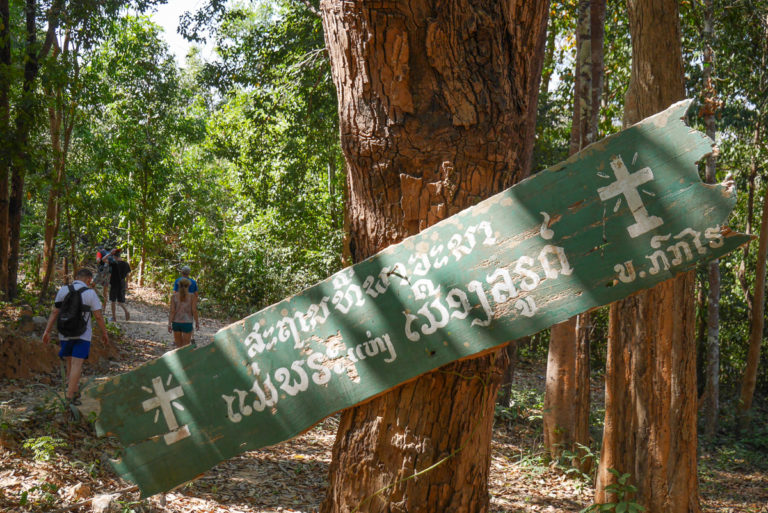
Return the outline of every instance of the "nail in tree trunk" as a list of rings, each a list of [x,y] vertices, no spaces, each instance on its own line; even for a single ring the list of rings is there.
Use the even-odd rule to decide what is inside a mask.
[[[616,480],[609,469],[631,474],[631,482],[639,488],[635,500],[649,512],[682,513],[698,513],[699,507],[696,457],[697,441],[696,422],[697,396],[696,392],[694,274],[690,272],[611,305],[610,314],[606,380],[606,416],[595,502],[606,503],[616,499],[605,488]],[[626,95],[625,126],[658,112],[684,97],[683,72],[678,6],[676,0],[628,0],[629,22],[632,39],[632,68],[630,84]]]
[[[344,221],[349,227],[349,253],[356,262],[463,209],[523,178],[530,166],[548,3],[525,0],[487,1],[451,0],[439,3],[425,0],[404,0],[381,4],[363,1],[322,0],[320,7],[339,105],[341,144],[346,159],[348,204]],[[504,350],[497,351],[441,368],[342,414],[329,472],[329,488],[322,512],[413,512],[459,511],[468,513],[488,511],[487,484],[495,397],[506,362]]]
[[[577,445],[589,446],[590,378],[589,351],[590,313],[584,313],[552,327],[551,331],[547,367],[543,421],[544,441],[551,458],[558,459],[563,450],[578,455],[571,463],[586,473],[592,468],[593,461],[581,459],[583,452]],[[570,147],[570,154],[575,153],[597,140],[600,100],[602,91],[604,22],[606,5],[604,0],[580,0],[578,5],[577,48],[574,93],[574,108]]]

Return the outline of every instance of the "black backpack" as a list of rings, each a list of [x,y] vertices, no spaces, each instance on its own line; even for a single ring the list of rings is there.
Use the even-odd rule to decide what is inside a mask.
[[[76,337],[81,335],[87,330],[88,319],[84,313],[90,312],[90,306],[83,304],[82,297],[82,293],[89,289],[86,287],[75,289],[73,285],[68,285],[69,290],[61,305],[57,322],[57,328],[59,333],[66,337]]]

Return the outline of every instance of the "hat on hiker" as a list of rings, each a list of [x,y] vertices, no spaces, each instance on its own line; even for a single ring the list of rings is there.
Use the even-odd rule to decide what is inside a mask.
[[[189,266],[185,265],[183,266],[182,266],[180,270],[182,274],[183,273],[187,273],[191,272],[191,268]]]

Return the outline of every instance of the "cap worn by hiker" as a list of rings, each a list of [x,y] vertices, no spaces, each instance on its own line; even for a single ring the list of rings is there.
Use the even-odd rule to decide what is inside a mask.
[[[180,271],[183,273],[187,273],[191,272],[191,268],[189,266],[185,265],[181,267]]]

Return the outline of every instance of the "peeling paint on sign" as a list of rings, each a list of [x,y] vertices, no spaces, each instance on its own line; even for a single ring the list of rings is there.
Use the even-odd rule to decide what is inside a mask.
[[[725,254],[750,240],[724,226],[736,197],[728,188],[702,184],[694,163],[711,151],[711,141],[681,122],[690,103],[686,101],[591,146],[566,161],[361,262],[296,295],[219,331],[212,347],[180,349],[84,392],[100,409],[97,431],[117,436],[126,447],[120,460],[112,463],[123,477],[138,484],[144,497],[167,490],[192,479],[228,457],[293,438],[334,412],[356,405],[433,369],[541,330],[581,312],[623,298]]]

